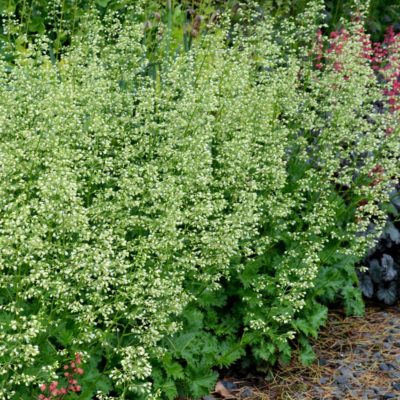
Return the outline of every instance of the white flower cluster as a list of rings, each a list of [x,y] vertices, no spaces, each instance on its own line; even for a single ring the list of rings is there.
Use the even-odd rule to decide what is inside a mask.
[[[125,391],[134,392],[141,394],[151,393],[151,382],[137,384],[134,382],[142,381],[150,377],[152,369],[148,359],[147,351],[142,347],[128,346],[123,348],[119,352],[122,358],[121,363],[121,369],[113,369],[110,373],[110,378],[115,382],[117,386],[123,387]]]
[[[329,240],[337,238],[347,243],[349,253],[362,254],[376,235],[357,237],[373,217],[378,228],[384,217],[379,208],[390,190],[390,178],[398,173],[398,128],[390,138],[384,135],[385,117],[376,115],[376,124],[369,124],[363,116],[372,110],[371,102],[380,96],[368,65],[359,61],[356,44],[349,42],[342,55],[350,79],[342,81],[334,69],[325,73],[316,71],[289,45],[294,42],[291,26],[281,32],[286,44],[276,42],[270,23],[264,21],[252,34],[228,47],[223,43],[227,33],[207,37],[190,52],[165,63],[156,81],[145,75],[148,66],[141,43],[141,26],[133,23],[120,24],[110,19],[105,29],[94,17],[87,30],[55,66],[42,52],[47,42],[38,43],[39,52],[19,58],[10,70],[5,62],[0,63],[0,368],[3,398],[11,398],[18,386],[37,382],[38,376],[31,374],[41,353],[40,342],[68,320],[72,335],[68,346],[96,346],[120,364],[109,372],[111,380],[125,392],[145,393],[151,399],[151,358],[161,354],[160,339],[179,330],[176,318],[204,287],[221,290],[221,278],[229,279],[233,273],[231,259],[239,254],[245,260],[264,253],[284,240],[292,244],[283,251],[278,265],[274,260],[249,284],[258,301],[250,296],[249,328],[270,335],[270,329],[260,316],[284,326],[301,310],[321,265],[319,254]],[[339,226],[347,206],[336,188],[341,187],[370,202],[350,224]],[[374,186],[361,183],[379,160],[387,179]],[[279,291],[272,304],[267,294],[271,286]],[[293,331],[282,328],[282,338],[293,338]],[[49,362],[49,374],[60,366]]]

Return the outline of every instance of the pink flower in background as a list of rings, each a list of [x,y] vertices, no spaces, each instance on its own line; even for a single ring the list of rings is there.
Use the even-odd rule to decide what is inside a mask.
[[[42,393],[38,395],[37,400],[63,400],[64,398],[69,392],[76,393],[80,392],[82,387],[78,383],[78,376],[82,376],[84,374],[84,370],[81,368],[76,367],[82,363],[81,356],[78,352],[75,355],[75,361],[71,361],[63,366],[64,374],[63,374],[68,381],[67,385],[63,387],[59,387],[61,382],[57,381],[52,381],[50,385],[42,384],[39,387],[42,392],[47,392],[46,395]]]

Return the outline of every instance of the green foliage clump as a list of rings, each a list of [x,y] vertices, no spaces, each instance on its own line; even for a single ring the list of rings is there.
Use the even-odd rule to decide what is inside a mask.
[[[34,43],[38,37],[45,35],[49,41],[48,52],[52,59],[58,58],[64,48],[70,46],[76,35],[80,34],[85,28],[84,22],[87,14],[94,11],[98,12],[101,21],[106,15],[112,12],[120,21],[134,19],[143,23],[145,30],[142,40],[146,47],[146,53],[150,61],[149,72],[153,73],[159,66],[159,58],[173,55],[175,51],[189,50],[193,41],[199,36],[200,32],[206,30],[208,23],[215,21],[222,10],[230,10],[235,3],[231,1],[215,2],[211,0],[194,1],[190,0],[174,0],[162,2],[155,0],[142,0],[134,3],[128,0],[76,0],[72,1],[60,0],[49,1],[45,0],[0,0],[0,35],[1,41],[0,52],[7,54],[11,59],[14,51],[25,52],[30,44]]]
[[[378,235],[386,217],[380,205],[388,201],[393,176],[398,175],[399,133],[396,115],[374,114],[373,103],[383,96],[367,61],[361,58],[362,44],[357,41],[358,22],[348,27],[355,39],[347,41],[336,59],[328,59],[323,70],[315,69],[311,57],[320,4],[315,2],[304,12],[301,27],[287,21],[277,29],[273,20],[263,18],[249,5],[236,11],[244,23],[231,26],[229,17],[214,34],[204,35],[189,50],[164,59],[155,80],[149,75],[142,25],[134,19],[122,21],[112,12],[101,15],[94,8],[82,19],[83,29],[57,61],[49,56],[49,39],[38,37],[35,43],[17,54],[13,66],[6,60],[0,63],[0,399],[33,399],[40,385],[60,378],[65,357],[80,353],[86,373],[80,381],[80,399],[107,399],[201,397],[217,379],[213,368],[227,366],[241,359],[259,366],[288,362],[295,337],[302,347],[302,361],[311,362],[313,355],[306,336],[316,336],[327,315],[319,300],[343,297],[350,311],[360,312],[359,292],[354,288],[357,278],[353,267]],[[386,175],[376,184],[371,184],[370,172],[378,159]],[[391,136],[386,135],[387,125],[396,127]],[[366,231],[372,220],[377,230]]]

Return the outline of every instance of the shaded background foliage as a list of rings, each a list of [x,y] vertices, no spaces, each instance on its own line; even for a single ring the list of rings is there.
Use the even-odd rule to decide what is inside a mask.
[[[131,2],[127,0],[60,0],[56,1],[38,0],[0,0],[0,12],[4,16],[10,13],[14,14],[18,23],[11,31],[5,28],[7,17],[0,21],[0,36],[4,52],[10,45],[18,50],[23,50],[36,35],[46,33],[52,43],[51,47],[55,55],[59,53],[62,47],[70,44],[72,34],[82,28],[79,23],[82,16],[92,7],[97,8],[100,14],[104,15],[106,11],[117,10],[122,18],[132,17],[142,19],[147,32],[146,39],[150,59],[155,62],[155,52],[161,37],[166,33],[170,38],[170,43],[175,51],[180,48],[188,50],[193,39],[198,37],[200,32],[208,22],[217,20],[219,15],[228,11],[234,14],[239,4],[238,0],[169,0],[163,1],[147,0],[143,2],[145,13],[141,16],[135,14],[129,6]],[[393,25],[396,32],[400,30],[400,3],[396,0],[372,0],[366,24],[369,32],[374,41],[382,40],[384,33],[389,25]],[[303,12],[310,0],[260,0],[260,9],[263,13],[284,18],[296,16]],[[351,2],[343,0],[325,0],[325,14],[328,32],[336,30],[342,25],[342,19],[349,19],[352,9]],[[166,26],[160,30],[160,23]]]

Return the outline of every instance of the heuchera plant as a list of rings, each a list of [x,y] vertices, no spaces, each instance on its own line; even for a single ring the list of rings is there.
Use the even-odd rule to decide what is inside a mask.
[[[359,275],[361,291],[368,298],[375,298],[389,305],[393,304],[399,299],[400,269],[399,261],[400,249],[400,234],[398,220],[400,209],[400,194],[399,190],[400,178],[399,174],[395,177],[397,181],[391,193],[391,203],[388,208],[388,214],[386,225],[377,245],[370,249],[363,265],[367,265],[367,270],[360,271]],[[386,136],[392,135],[397,128],[400,114],[400,33],[395,34],[394,30],[391,25],[387,30],[382,43],[378,42],[372,44],[368,42],[368,51],[365,57],[370,60],[378,79],[382,86],[386,104],[379,105],[380,112],[389,114],[391,118],[386,130]],[[379,179],[378,175],[384,173],[383,168],[379,164],[370,172],[375,178],[372,184],[376,183]]]
[[[318,68],[309,56],[324,4],[313,0],[297,22],[264,18],[256,4],[246,2],[236,11],[238,23],[231,24],[229,14],[192,45],[191,49],[164,58],[154,78],[149,76],[142,24],[133,18],[121,19],[118,13],[99,14],[94,9],[82,18],[82,30],[58,60],[51,56],[49,41],[44,36],[15,56],[15,62],[0,60],[0,399],[36,398],[41,384],[45,398],[70,387],[68,397],[112,399],[200,398],[216,382],[216,369],[236,362],[261,367],[289,361],[294,343],[300,343],[303,362],[310,362],[313,356],[306,337],[316,336],[326,317],[326,308],[318,300],[343,297],[349,312],[362,312],[354,265],[374,243],[387,218],[385,209],[399,165],[399,134],[394,113],[377,113],[374,106],[386,97],[363,53],[359,21],[352,21],[343,32],[348,38],[331,37],[323,68]],[[79,375],[76,363],[67,365],[67,387],[58,374],[66,355],[78,350],[88,359],[85,375]]]

